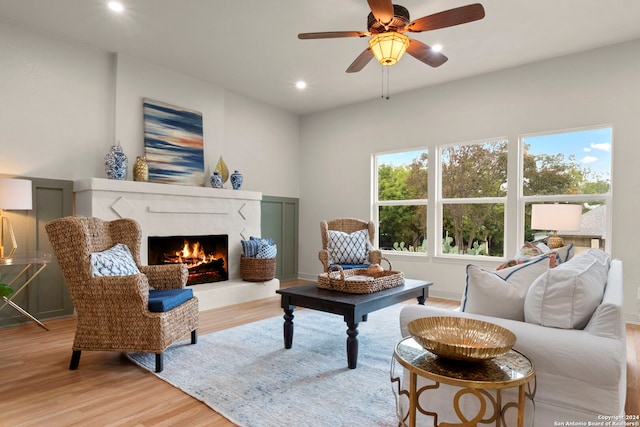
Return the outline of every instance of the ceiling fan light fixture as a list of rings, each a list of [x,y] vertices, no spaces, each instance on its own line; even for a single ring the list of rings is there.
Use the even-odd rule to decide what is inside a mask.
[[[390,66],[396,64],[408,48],[410,41],[409,37],[397,32],[390,31],[373,35],[369,41],[369,45],[374,55],[380,64]]]

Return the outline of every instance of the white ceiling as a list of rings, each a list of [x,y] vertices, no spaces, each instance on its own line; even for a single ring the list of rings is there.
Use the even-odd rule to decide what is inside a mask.
[[[126,12],[118,16],[106,8],[107,0],[0,0],[0,21],[17,24],[71,41],[139,58],[287,110],[302,114],[379,98],[382,92],[382,67],[373,60],[359,73],[348,74],[344,71],[367,45],[367,38],[348,38],[313,40],[298,40],[297,33],[304,32],[352,30],[366,32],[366,19],[369,9],[366,0],[124,0]],[[640,0],[480,0],[487,14],[483,20],[445,29],[408,35],[430,45],[441,44],[449,61],[437,68],[430,68],[406,54],[397,65],[389,68],[390,94],[397,93],[553,57],[640,38]],[[412,19],[471,3],[476,0],[402,0],[402,5],[409,9]],[[308,88],[301,92],[293,86],[299,78],[308,82]]]

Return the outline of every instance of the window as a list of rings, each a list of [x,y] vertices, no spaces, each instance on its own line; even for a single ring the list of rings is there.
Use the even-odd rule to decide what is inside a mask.
[[[419,150],[415,151],[379,154],[374,156],[375,166],[375,203],[378,226],[378,247],[383,250],[392,250],[408,252],[426,252],[427,232],[428,164],[428,150]]]
[[[612,127],[602,126],[576,130],[525,135],[511,142],[504,137],[434,147],[430,159],[428,149],[374,154],[373,220],[378,224],[378,247],[383,250],[426,254],[429,238],[434,242],[429,248],[438,256],[477,256],[509,258],[512,254],[504,251],[517,251],[524,241],[540,239],[555,231],[568,243],[574,243],[578,250],[593,247],[610,250],[609,232],[610,228],[611,170]],[[581,205],[581,230],[531,230],[531,205],[541,203],[567,203]],[[429,192],[429,166],[431,170],[431,196]]]
[[[524,240],[529,241],[546,236],[548,231],[558,231],[558,235],[564,239],[565,244],[572,243],[579,249],[583,248],[596,247],[604,250],[607,243],[609,216],[607,205],[610,200],[612,131],[610,126],[572,131],[531,135],[521,137],[522,148],[522,200],[524,208]],[[582,213],[579,230],[531,230],[531,205],[535,203],[568,203],[581,205]]]
[[[440,148],[440,174],[442,249],[442,254],[461,255],[504,256],[504,221],[507,190],[507,141],[503,139],[493,140],[461,144]]]

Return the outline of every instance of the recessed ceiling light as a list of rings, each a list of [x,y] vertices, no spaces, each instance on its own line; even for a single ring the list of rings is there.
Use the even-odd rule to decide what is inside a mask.
[[[436,52],[440,52],[442,49],[442,45],[440,44],[436,44],[432,46],[432,50]]]
[[[306,88],[307,86],[306,82],[305,82],[301,80],[299,81],[297,81],[295,85],[296,87],[297,88],[301,90]]]
[[[124,7],[122,3],[117,1],[109,1],[108,4],[108,6],[112,11],[120,13],[124,11]]]

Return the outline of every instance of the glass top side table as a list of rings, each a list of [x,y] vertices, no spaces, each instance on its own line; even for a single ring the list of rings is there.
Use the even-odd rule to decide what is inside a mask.
[[[9,279],[7,284],[15,290],[8,296],[2,296],[4,302],[0,307],[0,311],[8,305],[15,309],[21,314],[34,322],[44,329],[49,330],[45,325],[27,311],[14,302],[13,299],[19,294],[37,277],[52,260],[52,255],[45,253],[33,253],[29,254],[23,254],[15,255],[10,259],[0,260],[0,268],[7,266],[21,266],[22,268],[19,272]],[[28,274],[32,267],[35,269],[30,276]],[[18,281],[17,287],[11,286]],[[18,282],[20,278],[24,281],[21,283]]]
[[[395,375],[394,370],[396,361],[409,372],[409,391],[398,389],[399,394],[406,394],[409,400],[408,425],[412,427],[416,426],[417,411],[434,417],[436,426],[470,426],[479,423],[493,423],[497,426],[506,425],[504,418],[505,411],[509,408],[516,407],[518,412],[517,423],[519,427],[524,426],[524,417],[525,397],[533,401],[535,390],[527,389],[527,385],[535,378],[535,369],[532,362],[523,354],[514,349],[491,360],[480,362],[468,362],[451,360],[439,357],[426,350],[412,338],[403,338],[396,346],[392,363],[391,381],[401,384],[400,377]],[[437,389],[442,384],[459,387],[459,391],[454,395],[452,404],[455,412],[460,420],[460,424],[437,423],[438,414],[421,407],[419,400],[420,395],[428,390]],[[471,419],[464,418],[461,408],[461,401],[467,393],[474,395],[480,403],[478,413]],[[518,386],[518,402],[509,402],[502,405],[501,390]],[[417,376],[429,379],[434,382],[433,386],[417,388]],[[402,416],[399,409],[400,424],[406,426],[407,417]],[[493,410],[487,417],[487,405],[491,405]],[[495,399],[487,390],[497,390]]]

